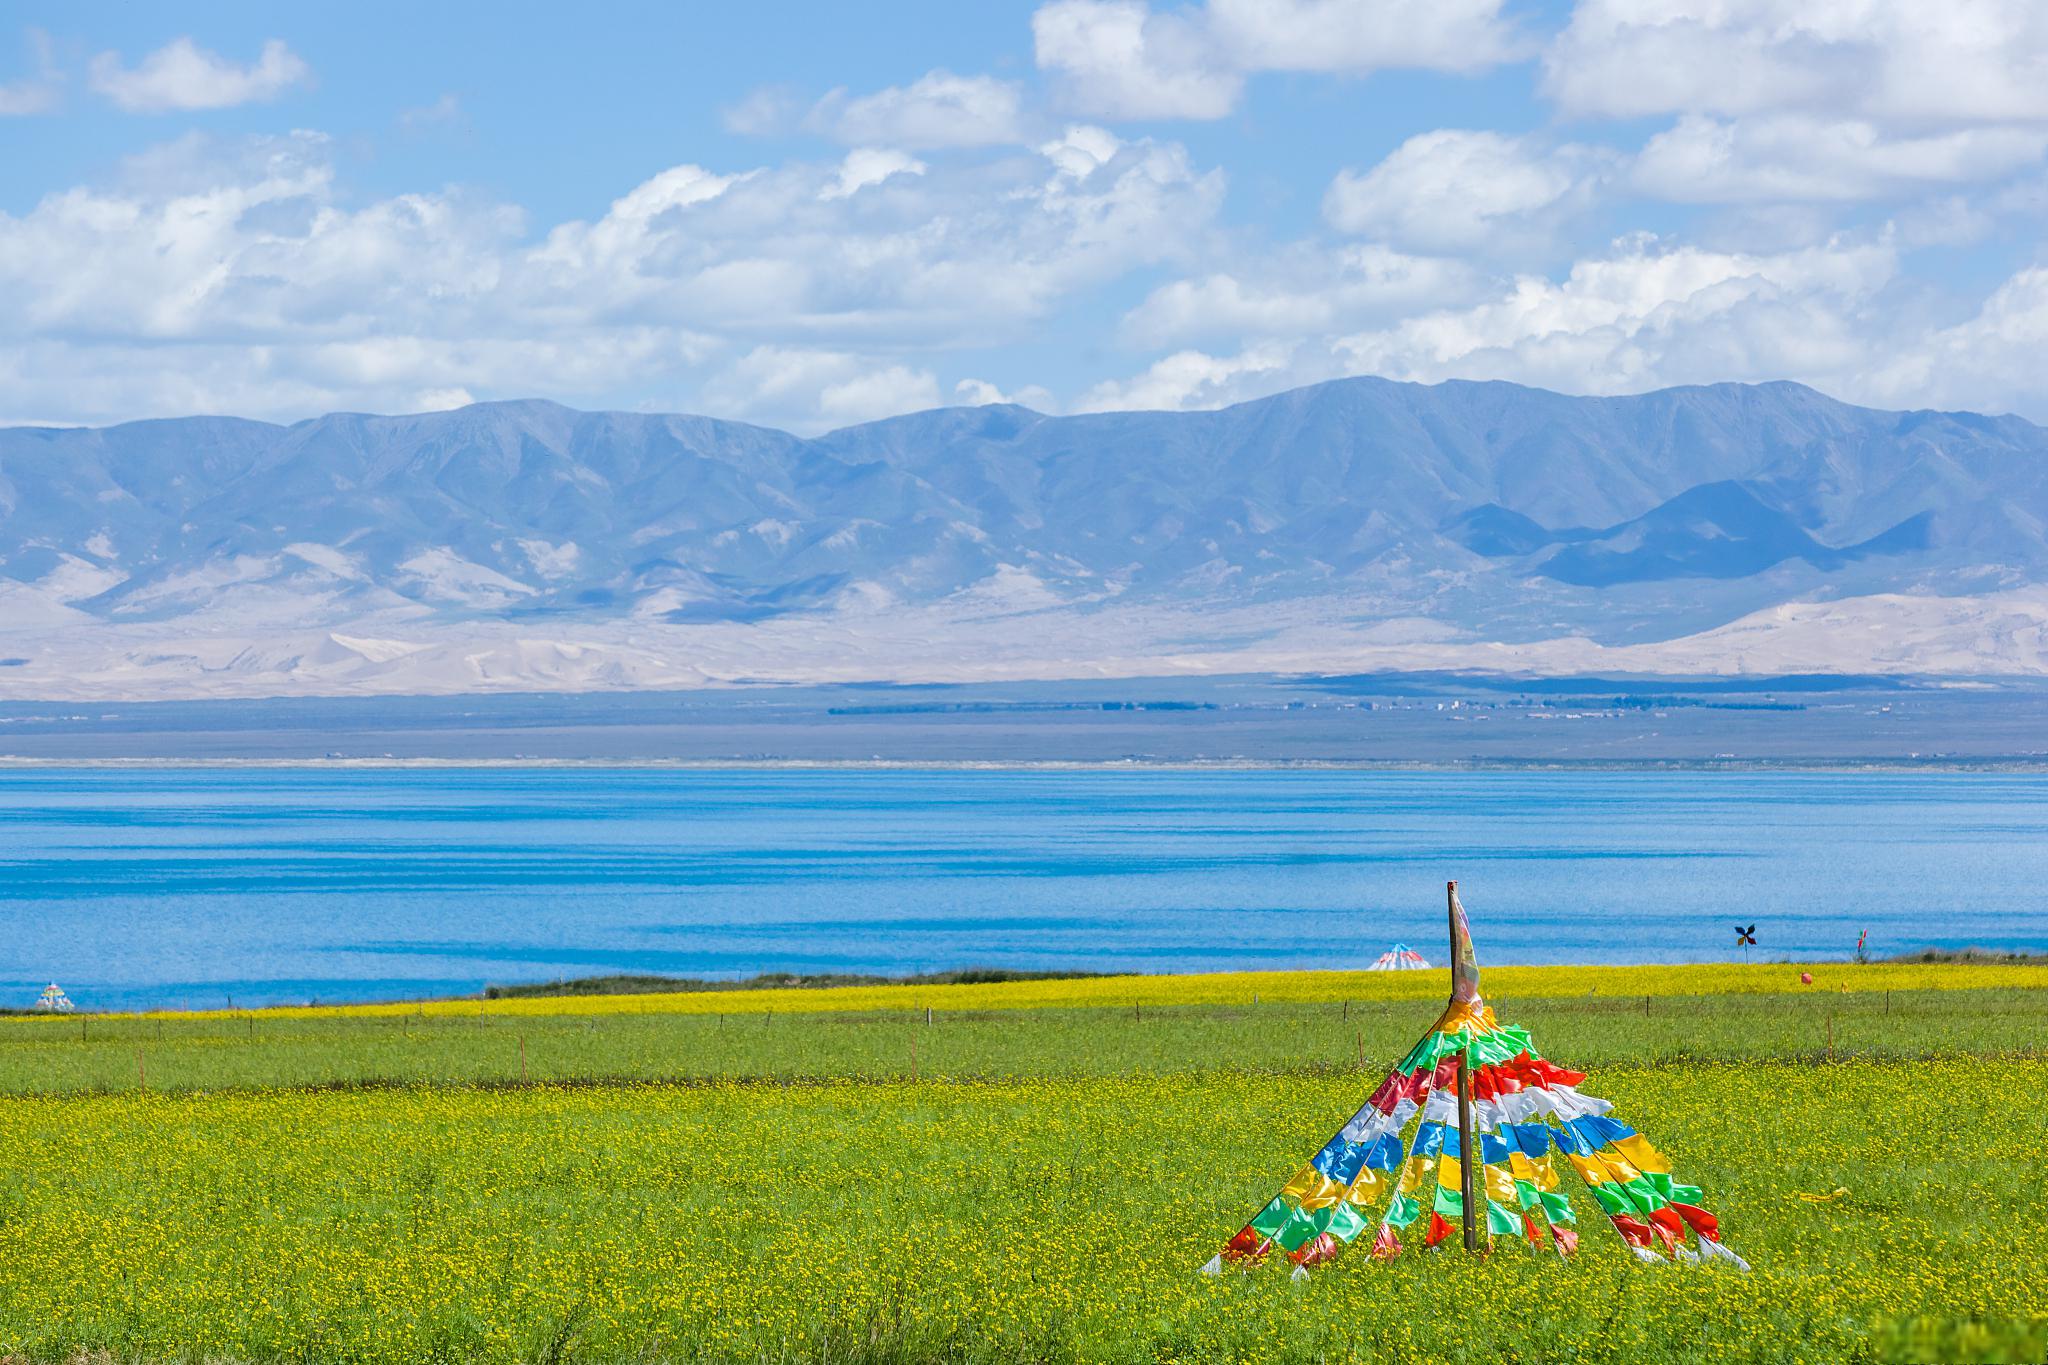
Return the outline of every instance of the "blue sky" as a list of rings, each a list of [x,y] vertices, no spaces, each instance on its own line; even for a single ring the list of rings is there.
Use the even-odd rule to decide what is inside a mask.
[[[2048,7],[2031,0],[1602,0],[1520,5],[1491,0],[1043,0],[1043,4],[437,5],[12,5],[0,41],[0,421],[96,422],[209,410],[288,420],[335,408],[401,411],[536,394],[583,406],[690,410],[810,430],[941,404],[1012,398],[1047,410],[1210,406],[1346,374],[1513,379],[1574,392],[1628,392],[1675,383],[1796,378],[1857,402],[2048,413],[2038,374],[2048,331]]]

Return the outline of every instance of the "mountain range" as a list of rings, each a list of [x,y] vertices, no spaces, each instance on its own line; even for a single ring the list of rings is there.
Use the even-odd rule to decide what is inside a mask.
[[[1573,397],[1504,383],[1406,384],[1360,377],[1215,410],[1049,416],[1009,404],[916,413],[809,438],[705,417],[576,411],[543,401],[499,402],[406,417],[335,414],[285,426],[215,416],[0,432],[0,695],[120,697],[692,686],[741,681],[918,680],[1454,667],[1533,671],[2036,673],[2048,666],[2048,431],[2015,417],[1855,408],[1793,383],[1688,387],[1618,398]]]

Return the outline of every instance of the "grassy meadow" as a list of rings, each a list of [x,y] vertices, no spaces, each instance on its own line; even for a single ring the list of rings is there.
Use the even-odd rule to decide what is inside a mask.
[[[29,1359],[322,1360],[2035,1360],[2048,1353],[2048,1197],[2039,1178],[2044,1125],[2032,1100],[2048,1083],[2048,975],[2036,966],[1815,967],[1700,969],[1488,969],[1489,998],[1668,1153],[1755,1270],[1636,1265],[1581,1191],[1582,1252],[1570,1263],[1505,1244],[1481,1259],[1445,1250],[1374,1264],[1359,1247],[1299,1285],[1278,1271],[1200,1278],[1198,1266],[1346,1116],[1433,1018],[1447,974],[1141,978],[793,993],[551,998],[229,1014],[0,1019],[0,1355]]]

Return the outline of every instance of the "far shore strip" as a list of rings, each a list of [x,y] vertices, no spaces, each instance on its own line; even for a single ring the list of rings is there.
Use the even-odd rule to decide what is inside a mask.
[[[963,984],[903,984],[481,998],[471,997],[350,1004],[143,1012],[143,1017],[174,1019],[386,1017],[497,1017],[632,1014],[732,1015],[1107,1008],[1428,1001],[1441,998],[1448,986],[1447,968],[1392,973],[1357,971],[1289,971],[1117,976]],[[1808,962],[1569,966],[1505,966],[1488,968],[1491,992],[1505,999],[1603,997],[1626,1001],[1654,997],[1811,994],[1816,996],[1935,990],[2048,989],[2048,963],[1905,962]]]

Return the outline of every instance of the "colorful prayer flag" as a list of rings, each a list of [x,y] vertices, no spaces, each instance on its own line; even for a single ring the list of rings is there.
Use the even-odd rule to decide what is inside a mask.
[[[1675,1181],[1669,1159],[1630,1125],[1613,1117],[1611,1103],[1578,1090],[1586,1076],[1543,1059],[1525,1029],[1500,1023],[1479,992],[1479,970],[1464,910],[1452,882],[1448,890],[1453,986],[1446,1010],[1352,1118],[1202,1270],[1217,1274],[1225,1263],[1256,1264],[1279,1251],[1299,1274],[1333,1257],[1370,1224],[1360,1211],[1387,1184],[1387,1204],[1371,1243],[1373,1259],[1390,1259],[1403,1251],[1398,1234],[1427,1216],[1422,1245],[1436,1247],[1464,1223],[1469,1198],[1474,1237],[1507,1237],[1569,1257],[1579,1244],[1572,1210],[1561,1190],[1556,1152],[1575,1173],[1637,1260],[1724,1260],[1746,1271],[1749,1266],[1721,1241],[1718,1221],[1698,1203],[1700,1190]],[[1473,1151],[1468,1196],[1464,1152]],[[1418,1118],[1412,1143],[1401,1135]],[[1737,933],[1753,943],[1754,925]]]

